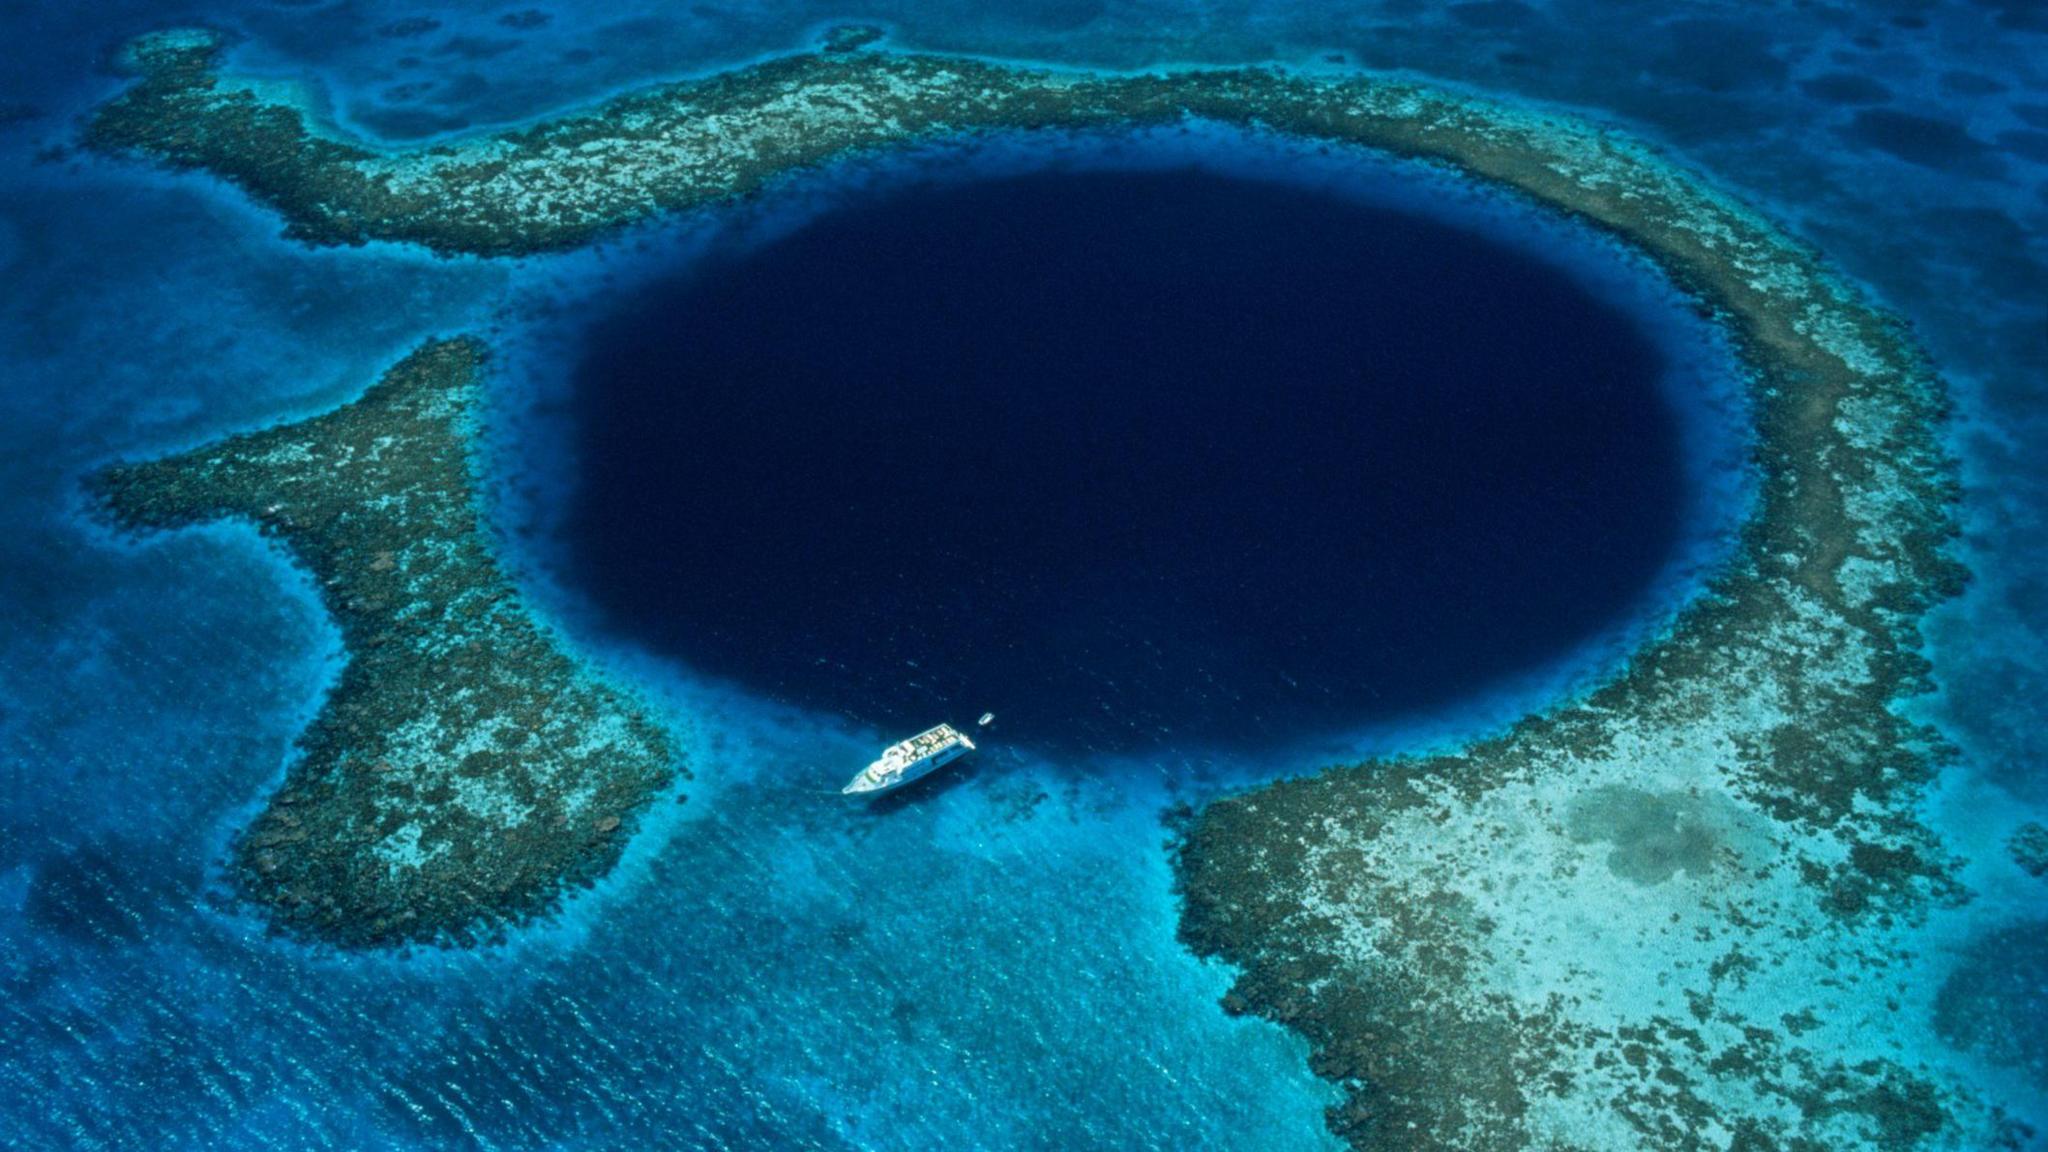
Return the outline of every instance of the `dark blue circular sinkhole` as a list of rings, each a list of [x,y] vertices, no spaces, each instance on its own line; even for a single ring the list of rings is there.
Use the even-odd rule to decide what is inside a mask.
[[[579,487],[564,522],[573,579],[614,627],[697,668],[790,702],[839,711],[894,733],[996,710],[1006,737],[1055,751],[1244,746],[1338,731],[1442,706],[1566,655],[1634,610],[1679,543],[1686,501],[1680,429],[1659,388],[1664,359],[1631,319],[1529,252],[1440,221],[1311,189],[1193,170],[1053,172],[915,189],[839,209],[769,243],[699,260],[599,322],[576,373]]]

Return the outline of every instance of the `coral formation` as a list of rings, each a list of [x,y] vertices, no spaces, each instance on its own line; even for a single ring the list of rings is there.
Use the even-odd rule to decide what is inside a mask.
[[[458,339],[422,346],[349,406],[303,422],[238,436],[164,459],[109,468],[91,482],[121,524],[131,529],[170,529],[230,517],[251,521],[313,573],[326,607],[338,622],[349,659],[267,807],[236,839],[231,862],[241,888],[287,929],[344,946],[473,940],[552,905],[566,886],[595,879],[614,863],[641,808],[676,776],[671,738],[630,698],[582,670],[531,618],[494,560],[477,515],[468,458],[469,419],[480,377],[480,349]]]
[[[2009,848],[2014,861],[2028,874],[2037,877],[2048,877],[2048,826],[2029,821],[2014,832],[2009,841]]]
[[[1628,139],[1574,119],[1383,77],[1243,69],[1100,75],[867,50],[808,53],[635,94],[530,127],[395,153],[343,138],[294,105],[218,72],[219,40],[189,32],[145,40],[128,57],[140,80],[92,120],[89,143],[216,173],[282,214],[292,235],[320,244],[407,241],[447,254],[514,255],[575,246],[652,215],[713,203],[848,153],[949,133],[1151,125],[1197,118],[1434,161],[1595,224],[1647,255],[1727,327],[1748,366],[1757,498],[1733,556],[1698,599],[1603,685],[1455,752],[1332,769],[1217,801],[1185,823],[1177,854],[1188,946],[1240,969],[1226,1007],[1282,1021],[1310,1039],[1316,1071],[1348,1089],[1331,1127],[1361,1148],[1988,1148],[2017,1145],[2026,1135],[1951,1069],[1926,1063],[1927,1013],[1900,1010],[1928,983],[1911,934],[1932,909],[1962,897],[1951,853],[1918,818],[1916,803],[1948,752],[1940,738],[1893,707],[1927,685],[1916,620],[1964,576],[1947,554],[1955,481],[1938,439],[1944,393],[1902,331],[1801,245],[1683,169]],[[271,819],[244,841],[256,868],[270,839],[298,829]],[[368,729],[310,740],[344,749]]]

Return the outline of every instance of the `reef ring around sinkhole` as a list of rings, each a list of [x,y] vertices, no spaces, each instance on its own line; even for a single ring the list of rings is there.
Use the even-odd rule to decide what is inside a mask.
[[[1901,328],[1798,241],[1680,165],[1583,119],[1378,75],[1246,67],[1112,74],[863,49],[870,36],[836,36],[827,48],[639,92],[529,126],[402,150],[370,146],[323,123],[276,88],[222,73],[223,39],[189,29],[137,40],[121,58],[136,80],[90,119],[87,145],[214,173],[280,213],[290,234],[313,244],[415,243],[447,255],[514,256],[582,246],[635,222],[744,195],[795,171],[856,153],[957,133],[1138,127],[1201,120],[1434,161],[1605,229],[1649,257],[1717,316],[1749,367],[1758,495],[1733,558],[1672,624],[1606,683],[1454,753],[1332,769],[1212,803],[1185,817],[1176,862],[1188,946],[1238,966],[1227,1008],[1280,1020],[1309,1039],[1315,1069],[1347,1091],[1330,1126],[1360,1148],[1692,1147],[1707,1143],[1873,1148],[2018,1146],[2024,1131],[1915,1015],[1889,1006],[1928,980],[1916,928],[1963,897],[1960,860],[1921,817],[1946,745],[1894,706],[1928,686],[1917,621],[1964,578],[1952,556],[1954,471],[1940,441],[1945,392]],[[340,741],[332,759],[304,758],[251,830],[287,857],[386,861],[378,835],[292,839],[285,796],[353,810],[384,794],[349,772],[351,732],[323,727]],[[310,891],[273,885],[240,853],[242,890],[281,916],[292,900],[340,911],[300,926],[349,943],[338,926],[389,905],[370,868],[315,868]],[[208,489],[216,464],[202,449],[135,495],[153,524],[232,514]],[[580,877],[613,857],[585,828],[534,828],[495,813],[477,830],[521,837]],[[420,892],[465,890],[460,867],[400,856]],[[327,585],[374,558],[321,551],[303,557]],[[474,892],[474,918],[527,914],[544,904]],[[329,603],[376,628],[407,603],[380,599]],[[565,748],[542,741],[507,753],[541,775]],[[391,472],[389,489],[333,495],[403,507],[410,478]]]

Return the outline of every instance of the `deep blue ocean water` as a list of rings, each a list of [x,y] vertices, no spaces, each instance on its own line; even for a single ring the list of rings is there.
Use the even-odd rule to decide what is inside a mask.
[[[1596,667],[1683,591],[1736,493],[1689,473],[1665,558],[1611,617],[1533,648],[1539,665],[1302,749],[1171,745],[1136,756],[1111,733],[1082,755],[1001,742],[953,780],[876,815],[820,796],[874,751],[885,708],[761,689],[737,666],[711,676],[612,629],[574,575],[560,521],[575,479],[575,373],[588,335],[633,294],[722,246],[715,223],[639,233],[594,253],[501,266],[390,249],[314,253],[276,239],[276,222],[210,182],[94,159],[36,157],[117,83],[97,65],[125,34],[196,18],[247,33],[243,59],[279,75],[315,77],[342,121],[399,139],[532,116],[630,84],[784,50],[833,18],[884,18],[902,43],[1086,63],[1320,58],[1325,52],[1590,110],[1645,135],[1780,216],[1907,317],[1956,387],[1973,588],[1929,625],[1941,695],[1919,703],[1964,750],[1932,808],[1944,830],[1970,844],[1979,816],[2048,806],[2038,697],[2048,681],[2043,364],[2048,362],[2048,95],[2041,10],[2021,2],[1881,5],[1129,4],[1092,0],[903,6],[198,2],[0,7],[0,426],[0,1146],[29,1148],[612,1147],[1328,1148],[1317,1113],[1329,1099],[1292,1035],[1216,1009],[1229,976],[1178,949],[1159,809],[1343,753],[1483,731]],[[689,727],[691,801],[655,819],[612,881],[505,949],[471,956],[334,958],[271,939],[223,897],[213,866],[226,837],[269,787],[340,655],[308,585],[247,530],[219,528],[129,546],[104,539],[80,513],[77,478],[102,460],[166,450],[338,404],[424,335],[479,330],[506,348],[491,445],[496,516],[533,595],[590,659],[640,684]],[[1419,174],[1349,174],[1337,163],[1318,182],[1374,184],[1383,211],[1417,212],[1520,243],[1669,347],[1686,346],[1658,287],[1572,229],[1519,226],[1512,206],[1417,184]],[[897,175],[859,169],[772,198],[749,225],[779,235]],[[1729,412],[1668,397],[1681,471],[1726,455],[1707,428]],[[2041,915],[2039,905],[2001,890],[1971,907],[1939,950]],[[1271,159],[1256,141],[1176,143],[1228,169]]]
[[[576,373],[578,487],[566,523],[575,578],[620,634],[790,703],[826,709],[886,729],[1000,712],[1002,738],[1043,750],[1253,748],[1443,706],[1569,652],[1638,602],[1675,547],[1687,509],[1681,441],[1659,387],[1666,361],[1628,316],[1526,254],[1443,223],[1283,184],[1159,169],[1032,174],[932,189],[901,188],[763,244],[702,258],[599,322]]]

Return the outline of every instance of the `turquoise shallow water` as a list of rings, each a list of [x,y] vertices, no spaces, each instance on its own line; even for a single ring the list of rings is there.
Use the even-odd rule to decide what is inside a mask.
[[[841,11],[547,5],[544,25],[517,28],[499,6],[274,3],[10,10],[0,100],[42,110],[0,130],[0,267],[15,287],[0,305],[0,1005],[0,1144],[24,1148],[607,1147],[1328,1148],[1317,1113],[1331,1100],[1294,1036],[1216,1009],[1229,975],[1179,950],[1159,812],[1168,804],[1338,755],[1466,733],[1499,723],[1612,655],[1617,638],[1443,712],[1268,756],[1103,767],[1000,752],[876,820],[819,795],[876,746],[865,726],[781,709],[605,639],[550,574],[546,525],[526,487],[558,482],[548,391],[582,315],[703,238],[687,229],[646,232],[595,254],[501,268],[386,249],[312,254],[275,239],[275,222],[207,183],[94,160],[31,162],[78,108],[113,85],[94,62],[121,34],[175,19],[209,18],[249,32],[248,57],[281,73],[317,73],[348,121],[395,135],[531,114],[641,79],[776,51],[828,16],[890,16],[909,43],[1095,62],[1313,57],[1323,50],[1603,110],[1770,205],[1905,312],[1958,386],[1975,587],[1930,626],[1943,696],[1923,702],[1965,749],[1938,815],[1972,848],[2048,797],[2035,714],[2041,671],[2043,262],[2041,33],[2025,8],[1783,9],[1766,21],[1704,5],[1666,5],[1661,17],[1513,4],[1347,10],[1265,4],[1223,15],[1084,3]],[[211,530],[134,546],[109,543],[80,520],[75,479],[99,460],[167,449],[339,403],[420,337],[480,329],[508,348],[493,423],[501,515],[531,591],[590,657],[646,686],[686,727],[697,778],[635,844],[619,873],[553,923],[479,956],[338,959],[270,940],[223,896],[212,868],[225,837],[271,782],[339,654],[308,586],[244,530]],[[2041,915],[2041,891],[1989,879],[1969,914],[1943,922],[1929,945],[1983,963],[2042,937],[1983,934]],[[1973,983],[2019,1036],[2039,1034],[2023,986]],[[2019,1098],[2039,1089],[2039,1070],[1965,1028]],[[1861,114],[1885,106],[1952,126],[1912,129]]]

